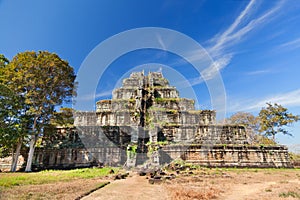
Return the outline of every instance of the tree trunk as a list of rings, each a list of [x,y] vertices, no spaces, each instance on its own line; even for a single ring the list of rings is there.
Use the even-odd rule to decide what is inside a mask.
[[[38,117],[36,116],[35,116],[32,129],[33,134],[30,141],[29,147],[29,151],[26,165],[25,172],[29,172],[33,171],[31,169],[33,156],[34,154],[35,144],[38,138],[38,135],[35,133],[36,125]]]
[[[14,152],[15,148],[14,150],[14,144],[11,149],[12,162],[11,163],[11,172],[13,168],[13,163],[15,162],[14,158],[15,160],[15,150]]]
[[[32,137],[30,141],[29,147],[29,151],[26,165],[25,172],[29,172],[33,171],[31,169],[32,163],[34,152],[36,140],[37,136],[36,135],[32,135]]]
[[[11,168],[11,172],[15,172],[17,168],[18,160],[20,153],[21,148],[22,146],[23,138],[20,138],[17,145],[15,154],[13,154],[13,156]]]

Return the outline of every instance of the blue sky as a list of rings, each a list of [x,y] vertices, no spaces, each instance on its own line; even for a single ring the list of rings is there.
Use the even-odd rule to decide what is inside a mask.
[[[143,1],[139,0],[123,1],[98,1],[94,0],[86,1],[61,1],[57,0],[45,1],[0,0],[0,52],[10,59],[19,52],[30,50],[46,50],[57,53],[61,58],[68,60],[77,72],[87,55],[101,42],[121,32],[135,28],[148,27],[160,27],[174,30],[182,33],[194,39],[208,52],[214,62],[214,67],[208,66],[205,71],[206,79],[214,78],[217,70],[221,74],[226,92],[227,101],[226,106],[228,116],[238,111],[244,111],[256,114],[268,102],[276,102],[282,104],[295,114],[300,114],[300,66],[300,4],[296,1],[289,0],[261,1],[256,0],[248,1],[237,1],[233,0],[225,1],[208,0],[182,1],[173,0],[159,1]],[[151,63],[159,63],[156,68],[146,67],[146,71],[163,69],[164,74],[169,71],[164,66],[177,70],[177,79],[173,75],[165,74],[172,84],[177,85],[182,96],[190,97],[185,86],[179,79],[187,80],[196,94],[199,103],[198,108],[211,109],[211,101],[206,82],[197,75],[193,66],[178,56],[166,51],[151,49],[144,49],[131,52],[121,56],[110,65],[99,82],[96,95],[96,100],[110,97],[110,93],[122,77],[129,75],[129,71],[141,69],[140,65]],[[278,137],[279,142],[291,145],[300,144],[300,122],[289,128],[295,137]],[[161,45],[166,45],[165,41],[161,41]]]

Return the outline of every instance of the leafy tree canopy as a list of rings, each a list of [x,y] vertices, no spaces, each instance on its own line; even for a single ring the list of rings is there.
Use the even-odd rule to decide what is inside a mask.
[[[50,53],[46,51],[32,52],[27,51],[16,55],[12,60],[5,68],[5,70],[1,70],[1,77],[2,83],[6,85],[17,97],[24,99],[21,103],[23,106],[22,113],[31,118],[31,131],[28,131],[31,139],[29,144],[30,149],[26,169],[26,171],[31,171],[31,163],[34,150],[34,146],[39,136],[42,132],[44,128],[49,123],[50,119],[54,112],[54,106],[62,104],[64,102],[70,102],[72,97],[75,93],[75,82],[74,84],[75,76],[74,71],[67,61],[63,60],[57,55],[54,53]]]
[[[300,118],[300,116],[294,115],[293,114],[288,112],[287,109],[280,105],[276,103],[275,104],[267,103],[267,107],[261,109],[259,113],[259,119],[260,127],[259,131],[264,133],[267,136],[272,136],[273,140],[275,140],[275,135],[279,133],[281,133],[287,135],[293,135],[286,130],[286,126],[298,121]]]

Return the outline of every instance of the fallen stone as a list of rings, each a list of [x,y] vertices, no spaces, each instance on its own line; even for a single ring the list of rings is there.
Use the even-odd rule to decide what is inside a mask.
[[[163,177],[161,176],[157,175],[152,178],[154,179],[161,179]]]
[[[155,179],[151,178],[150,180],[149,178],[149,183],[152,184],[158,184],[162,183],[162,180],[160,179]]]
[[[139,172],[140,177],[141,176],[145,176],[147,174],[144,172]]]
[[[114,179],[114,180],[118,180],[122,179],[122,175],[121,174],[117,174]]]

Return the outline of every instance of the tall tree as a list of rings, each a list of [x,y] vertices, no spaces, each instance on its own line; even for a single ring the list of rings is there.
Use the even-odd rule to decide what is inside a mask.
[[[23,141],[23,136],[25,135],[26,129],[28,122],[24,116],[24,109],[22,105],[22,99],[18,96],[8,87],[7,87],[4,73],[9,62],[7,58],[4,57],[4,55],[0,55],[0,147],[5,155],[8,155],[10,151],[12,156],[11,171],[16,171],[18,158],[19,156]]]
[[[54,53],[50,53],[46,51],[40,51],[38,52],[26,52],[17,54],[7,66],[7,70],[5,70],[5,78],[10,89],[11,89],[19,96],[24,97],[24,102],[28,108],[26,111],[26,115],[31,117],[32,123],[29,135],[30,140],[28,157],[25,171],[31,171],[31,168],[35,145],[39,137],[43,133],[44,127],[49,122],[50,118],[54,111],[54,106],[62,104],[64,102],[70,102],[75,90],[75,82],[74,84],[75,76],[74,71],[67,61],[63,60],[57,55]]]
[[[266,108],[262,108],[259,114],[260,130],[258,131],[263,132],[267,136],[272,136],[272,138],[275,142],[275,138],[276,134],[280,133],[288,135],[293,135],[285,129],[286,126],[298,121],[300,118],[300,116],[294,115],[293,114],[288,112],[287,109],[280,105],[276,103],[275,104],[267,103],[267,107]]]

